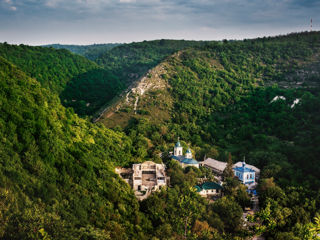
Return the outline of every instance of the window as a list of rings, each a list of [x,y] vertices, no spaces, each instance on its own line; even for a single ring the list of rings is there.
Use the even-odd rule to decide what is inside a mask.
[[[249,174],[247,174],[247,179],[249,179]]]

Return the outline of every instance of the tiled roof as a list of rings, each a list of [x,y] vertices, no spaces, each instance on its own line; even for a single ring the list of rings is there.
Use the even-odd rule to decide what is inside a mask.
[[[227,165],[227,163],[225,162],[219,161],[211,158],[207,158],[207,159],[203,161],[203,164],[215,169],[219,170],[219,171],[223,172]]]
[[[211,158],[207,158],[207,159],[203,161],[203,165],[206,165],[210,167],[218,170],[222,172],[223,172],[227,165],[227,163],[225,162],[219,161]],[[245,167],[253,170],[258,174],[260,173],[260,169],[252,165],[248,164],[246,164]],[[233,168],[242,167],[243,164],[244,163],[239,161],[233,165]]]
[[[207,190],[216,189],[218,190],[223,188],[222,186],[217,183],[213,182],[206,182],[200,185],[197,185],[194,187],[198,190],[196,191],[199,192],[203,190]]]
[[[197,192],[200,192],[202,189],[200,186],[196,185],[195,187]]]

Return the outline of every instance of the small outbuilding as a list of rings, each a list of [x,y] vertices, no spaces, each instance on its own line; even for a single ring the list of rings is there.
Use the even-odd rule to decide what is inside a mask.
[[[195,186],[196,190],[201,196],[205,197],[216,196],[220,196],[222,195],[222,191],[223,187],[219,184],[214,182],[206,182],[200,185],[197,185]]]

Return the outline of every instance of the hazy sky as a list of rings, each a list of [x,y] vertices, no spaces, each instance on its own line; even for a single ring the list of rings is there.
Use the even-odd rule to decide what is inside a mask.
[[[117,42],[126,42],[159,39],[183,39],[206,40],[235,39],[249,38],[282,34],[297,31],[310,30],[310,18],[313,18],[314,30],[320,30],[320,0],[0,0],[0,42],[17,43],[22,43],[34,45],[52,43],[75,44],[83,44]]]

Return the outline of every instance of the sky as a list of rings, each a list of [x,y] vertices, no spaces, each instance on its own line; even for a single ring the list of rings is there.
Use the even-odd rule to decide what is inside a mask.
[[[277,35],[310,30],[310,19],[313,18],[313,30],[320,30],[320,0],[0,0],[0,42],[7,42],[13,44],[20,44],[37,45],[54,43],[69,44],[117,43],[159,39],[213,40],[251,38]]]

